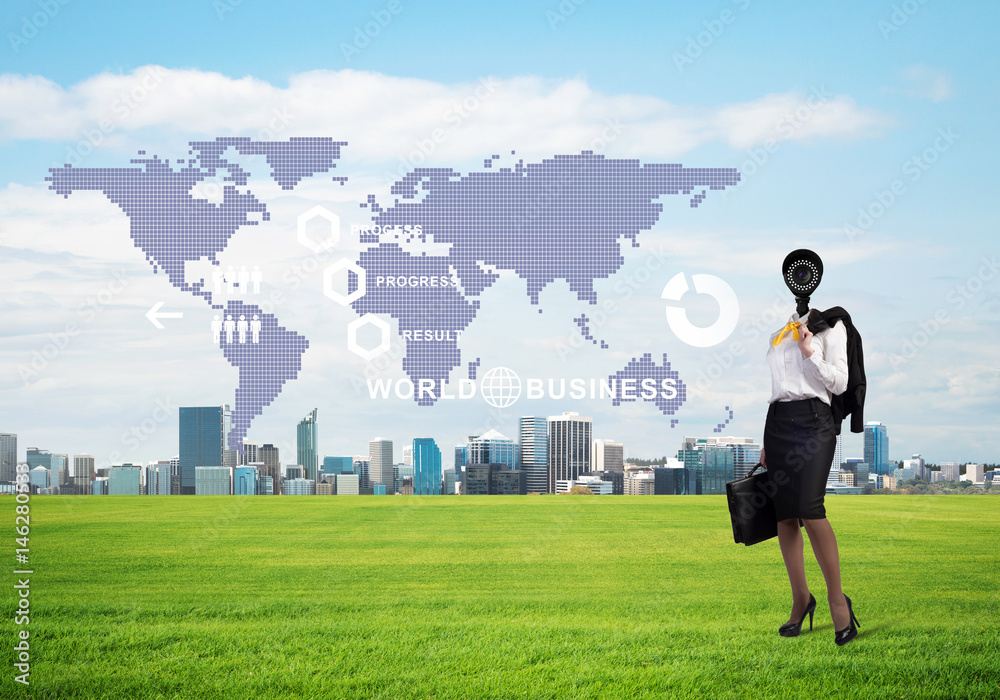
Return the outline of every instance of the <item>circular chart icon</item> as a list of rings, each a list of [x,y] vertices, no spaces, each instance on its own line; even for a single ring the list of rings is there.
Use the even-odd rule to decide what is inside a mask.
[[[685,307],[667,304],[666,315],[668,324],[677,337],[687,344],[696,347],[711,347],[725,340],[737,326],[739,318],[739,304],[736,294],[726,282],[714,275],[696,274],[691,276],[695,292],[702,294],[707,294],[713,297],[719,305],[719,316],[714,323],[706,327],[696,326],[689,321]],[[673,303],[679,301],[690,288],[683,273],[678,273],[665,286],[660,297]]]

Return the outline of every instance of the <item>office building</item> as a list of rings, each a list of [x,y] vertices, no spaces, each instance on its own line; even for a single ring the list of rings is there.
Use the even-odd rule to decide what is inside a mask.
[[[463,478],[463,470],[467,463],[467,456],[466,445],[459,445],[455,447],[454,456],[454,471],[456,483],[461,483]]]
[[[393,466],[393,493],[404,493],[401,487],[403,480],[409,480],[412,489],[415,467],[411,465],[399,464]],[[412,490],[409,495],[412,495]]]
[[[878,421],[868,421],[864,427],[864,462],[870,466],[876,474],[887,474],[891,472],[895,465],[890,465],[888,454],[888,444],[887,427]]]
[[[73,479],[74,485],[78,494],[91,494],[91,484],[96,477],[95,468],[95,457],[92,455],[82,454],[73,456]]]
[[[624,473],[624,449],[622,443],[609,440],[599,439],[594,441],[592,453],[592,462],[590,471],[595,472],[602,472],[609,471]]]
[[[389,488],[393,487],[392,470],[394,464],[393,455],[393,444],[391,440],[376,436],[369,444],[369,456],[368,479],[371,485],[380,484]]]
[[[325,475],[316,485],[316,495],[336,495],[335,475]]]
[[[343,473],[335,475],[336,495],[359,495],[359,474],[348,474]]]
[[[965,480],[970,481],[976,484],[984,484],[984,465],[971,463],[966,465],[966,469]]]
[[[509,470],[518,470],[518,445],[511,439],[494,429],[487,432],[477,437],[470,437],[466,449],[466,459],[468,463],[480,464],[499,463],[506,464]]]
[[[300,465],[295,464],[291,465],[286,465],[284,475],[285,480],[293,479],[298,479],[305,478],[305,469]]]
[[[406,466],[414,466],[414,457],[413,450],[412,446],[404,446],[403,451],[403,460],[402,464]]]
[[[685,489],[685,494],[726,494],[725,484],[736,478],[736,455],[741,454],[742,469],[747,469],[747,462],[751,460],[754,465],[759,458],[759,447],[751,443],[730,443],[718,444],[717,439],[709,438],[690,438],[686,437],[678,453],[677,457],[687,470]],[[725,442],[734,438],[723,438]]]
[[[624,487],[625,495],[655,495],[655,474],[651,471],[634,472],[626,473],[624,479]]]
[[[170,460],[151,463],[146,468],[146,487],[145,491],[147,495],[171,495],[172,472]],[[80,456],[74,458],[75,469],[76,467],[76,461]]]
[[[914,479],[927,480],[928,478],[925,462],[920,454],[914,454],[910,460],[902,460],[900,464],[901,468],[909,468],[913,469]]]
[[[613,484],[609,481],[602,479],[594,473],[581,475],[577,480],[561,480],[556,482],[556,494],[569,494],[574,486],[580,486],[588,488],[593,495],[613,495]]]
[[[195,470],[195,495],[232,495],[232,469],[222,466],[197,466]]]
[[[109,495],[108,484],[108,477],[98,477],[92,482],[91,489],[92,495]]]
[[[262,462],[248,464],[243,466],[255,468],[257,473],[257,495],[277,495],[281,488],[276,488],[274,476],[270,474],[271,467]]]
[[[869,484],[871,472],[871,466],[859,458],[849,458],[840,465],[840,482],[846,481],[843,477],[847,474],[852,474],[851,483],[855,486],[859,486],[863,488]]]
[[[412,443],[413,457],[413,487],[415,495],[441,495],[442,476],[441,453],[433,438],[415,438]]]
[[[47,450],[42,450],[35,447],[29,447],[26,451],[26,459],[29,469],[33,469],[39,466],[44,466],[51,474],[57,474],[59,469],[63,464],[62,455],[53,454]]]
[[[231,427],[231,415],[229,405],[202,407],[179,407],[179,461],[181,494],[197,494],[196,474],[195,469],[199,467],[224,467],[226,458],[226,449],[225,442]]]
[[[235,495],[258,495],[259,491],[259,474],[257,468],[253,466],[245,465],[237,467],[233,470],[233,490]]]
[[[685,470],[683,464],[678,463],[659,466],[655,466],[651,468],[654,476],[654,495],[680,495],[684,494],[685,477]]]
[[[142,495],[141,482],[142,467],[130,464],[117,466],[112,466],[108,472],[107,485],[107,491],[108,495]]]
[[[298,423],[297,430],[297,463],[305,469],[305,478],[316,481],[318,468],[317,433],[317,409],[315,408]]]
[[[842,434],[837,434],[836,439],[834,455],[831,465],[831,469],[839,469],[843,461],[842,454]],[[739,469],[737,467],[737,473],[739,473]]]
[[[457,477],[453,470],[445,470],[443,476],[443,494],[448,495],[455,495],[456,491]]]
[[[17,450],[17,435],[12,433],[0,433],[0,482],[5,482],[12,483],[16,482]]]
[[[592,421],[591,417],[581,417],[577,412],[565,412],[559,416],[552,416],[547,419],[548,433],[548,491],[554,494],[556,480],[575,480],[582,474],[589,472],[591,463]]]
[[[316,495],[316,484],[314,480],[298,478],[286,479],[284,483],[285,495]]]
[[[545,417],[528,416],[520,418],[519,431],[519,457],[520,471],[524,471],[528,493],[545,493],[549,491],[548,482],[548,422]],[[462,466],[469,464],[467,459]]]
[[[32,493],[37,493],[39,489],[48,489],[51,485],[51,472],[47,467],[39,465],[29,470],[29,479],[30,489]]]
[[[349,474],[354,473],[354,458],[345,456],[325,456],[323,462],[323,474]]]
[[[916,479],[913,467],[901,467],[894,470],[892,475],[894,478],[897,485],[899,486],[903,485],[905,481]]]
[[[244,438],[242,445],[242,453],[241,453],[238,461],[239,465],[247,465],[261,461],[259,453],[260,449],[257,443]]]
[[[526,495],[526,475],[519,470],[510,470],[508,465],[504,463],[494,463],[492,464],[470,464],[466,465],[465,477],[462,483],[462,493],[466,495]]]
[[[369,460],[355,458],[353,465],[354,472],[359,478],[359,488],[371,488],[370,471],[370,464]]]
[[[960,464],[956,462],[942,462],[940,466],[941,480],[952,482],[958,482],[960,479]]]

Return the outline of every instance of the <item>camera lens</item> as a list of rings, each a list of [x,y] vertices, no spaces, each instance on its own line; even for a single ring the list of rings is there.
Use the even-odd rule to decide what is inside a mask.
[[[798,263],[793,271],[793,276],[798,283],[802,285],[808,285],[812,277],[812,272],[808,265],[804,263]]]

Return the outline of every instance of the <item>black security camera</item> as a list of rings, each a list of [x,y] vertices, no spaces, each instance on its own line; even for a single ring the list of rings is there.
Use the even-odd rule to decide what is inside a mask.
[[[782,267],[783,279],[790,290],[795,295],[798,316],[803,317],[808,313],[810,296],[818,287],[822,278],[823,266],[820,257],[813,251],[806,249],[798,249],[788,254],[784,260]]]

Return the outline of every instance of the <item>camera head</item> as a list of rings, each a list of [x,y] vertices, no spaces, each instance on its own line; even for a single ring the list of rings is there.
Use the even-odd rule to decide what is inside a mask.
[[[795,296],[797,304],[797,312],[801,318],[808,313],[810,296],[818,287],[821,281],[823,270],[822,261],[816,253],[807,249],[798,249],[788,254],[784,260],[782,267],[783,278],[786,285]]]

